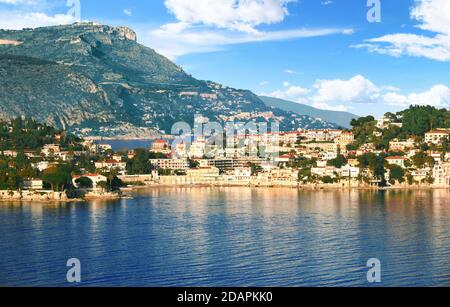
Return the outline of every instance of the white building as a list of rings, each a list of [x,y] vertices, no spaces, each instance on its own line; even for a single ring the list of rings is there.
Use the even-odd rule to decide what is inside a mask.
[[[111,171],[117,171],[123,174],[126,170],[127,163],[115,160],[105,160],[107,161],[97,162],[95,164],[96,169]]]
[[[399,156],[390,156],[392,157],[388,157],[385,159],[389,165],[395,165],[399,166],[403,168],[405,168],[405,162],[409,160],[408,158]]]
[[[206,142],[203,138],[199,138],[199,139],[193,142],[192,143],[189,149],[189,154],[187,155],[191,158],[203,158],[206,152]]]
[[[151,159],[150,162],[153,166],[159,169],[174,170],[186,170],[189,168],[189,164],[187,160],[188,159]]]
[[[60,146],[56,144],[47,144],[46,146],[45,144],[41,151],[42,154],[47,157],[52,156],[54,156],[60,153]]]
[[[23,189],[26,190],[42,190],[43,188],[43,180],[39,179],[25,179],[23,183]]]
[[[346,165],[341,168],[337,170],[339,175],[344,178],[354,178],[352,179],[358,178],[360,174],[360,170],[359,167],[353,167],[349,165]]]
[[[415,144],[415,142],[413,139],[403,140],[393,139],[395,140],[390,141],[389,144],[389,150],[392,151],[405,151],[408,149],[414,148]]]
[[[425,134],[425,142],[430,144],[434,144],[436,145],[442,143],[442,142],[444,139],[449,137],[450,133],[450,131],[448,130],[434,130],[436,131],[431,131]]]
[[[107,177],[104,176],[99,174],[84,174],[86,175],[74,176],[72,179],[72,185],[78,188],[79,186],[77,182],[76,183],[77,179],[82,178],[87,178],[91,180],[93,189],[97,189],[100,182],[107,182]]]
[[[333,166],[323,166],[321,167],[315,167],[311,169],[311,174],[320,177],[324,177],[328,176],[332,178],[335,178],[337,173],[338,173],[337,168]]]
[[[443,163],[435,165],[433,169],[433,173],[434,185],[441,186],[450,186],[450,163],[445,162],[447,163]]]

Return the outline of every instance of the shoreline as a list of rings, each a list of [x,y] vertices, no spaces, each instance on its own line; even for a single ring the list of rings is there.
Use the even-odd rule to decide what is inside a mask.
[[[6,203],[21,203],[50,204],[86,203],[97,200],[112,201],[133,198],[132,193],[142,191],[148,191],[161,188],[168,189],[194,189],[209,188],[213,189],[228,188],[269,189],[296,189],[300,191],[371,191],[377,192],[382,191],[400,191],[419,190],[423,191],[446,190],[450,190],[450,187],[426,186],[408,186],[386,187],[344,187],[322,186],[288,186],[284,185],[272,186],[231,185],[220,185],[199,184],[195,185],[151,185],[128,187],[122,196],[91,196],[83,198],[65,199],[45,199],[28,199],[6,198],[0,198],[0,205]]]

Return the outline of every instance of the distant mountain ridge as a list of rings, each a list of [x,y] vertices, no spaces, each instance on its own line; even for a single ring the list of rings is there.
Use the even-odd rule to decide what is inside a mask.
[[[318,109],[307,105],[285,100],[272,97],[260,96],[260,99],[268,106],[282,109],[282,110],[310,116],[314,118],[319,118],[325,121],[331,122],[345,128],[349,128],[352,126],[350,124],[352,119],[358,119],[360,116],[347,112],[334,111]]]
[[[140,137],[168,133],[175,122],[184,121],[193,124],[195,114],[199,114],[211,120],[220,122],[237,120],[252,121],[278,120],[283,131],[299,128],[336,128],[335,124],[309,116],[266,106],[258,96],[249,91],[230,88],[213,82],[197,80],[184,72],[182,68],[150,49],[137,43],[135,33],[130,29],[123,27],[112,27],[89,22],[16,31],[0,30],[0,117],[5,119],[18,116],[29,116],[41,122],[64,128],[79,135],[109,137],[121,136]]]

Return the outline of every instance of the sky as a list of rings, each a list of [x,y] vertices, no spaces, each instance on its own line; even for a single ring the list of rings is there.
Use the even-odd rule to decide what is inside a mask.
[[[399,111],[413,104],[450,108],[450,0],[153,0],[149,1],[135,0],[0,0],[0,28],[11,29],[73,23],[78,20],[99,22],[104,24],[127,26],[135,30],[138,36],[138,42],[156,50],[178,64],[188,73],[199,79],[210,80],[241,89],[249,89],[258,94],[271,96],[330,110],[347,111],[355,114],[380,116],[386,112]]]

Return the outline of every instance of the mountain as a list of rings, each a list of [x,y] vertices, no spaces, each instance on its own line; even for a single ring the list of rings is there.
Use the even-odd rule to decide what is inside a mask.
[[[137,43],[135,34],[130,28],[106,26],[94,23],[77,23],[71,25],[47,27],[14,31],[0,30],[0,118],[5,119],[18,116],[29,116],[41,122],[63,128],[82,136],[94,136],[115,137],[119,136],[140,137],[169,133],[173,124],[182,120],[193,125],[194,115],[199,114],[213,121],[257,121],[278,120],[283,131],[301,128],[336,128],[335,124],[305,115],[266,106],[262,100],[250,91],[230,88],[210,81],[198,80],[184,72],[181,68],[153,50]]]
[[[259,98],[268,106],[282,109],[282,110],[296,113],[310,116],[314,118],[319,118],[325,121],[331,122],[345,128],[351,128],[350,121],[360,117],[351,113],[345,112],[331,111],[318,109],[307,105],[302,104],[284,100],[271,97],[261,96]]]

